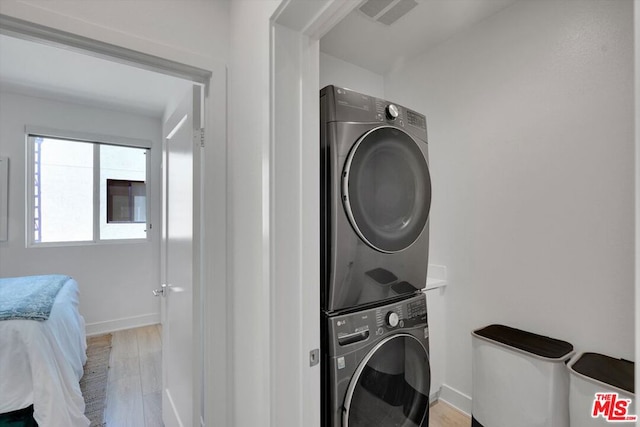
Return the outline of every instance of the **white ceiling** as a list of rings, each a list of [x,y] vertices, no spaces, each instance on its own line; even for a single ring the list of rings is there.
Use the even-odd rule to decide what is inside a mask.
[[[382,75],[400,66],[411,58],[426,51],[512,4],[518,0],[416,0],[418,5],[390,26],[371,20],[356,8],[320,40],[320,50],[325,53]]]
[[[73,51],[4,35],[0,35],[0,89],[40,96],[55,98],[90,105],[159,117],[163,115],[165,108],[173,103],[185,93],[191,83],[185,80],[87,55]]]
[[[65,99],[70,101],[162,117],[166,107],[181,97],[191,83],[184,80],[60,48],[0,34],[0,89]],[[323,52],[382,75],[403,64],[406,60],[422,53],[513,3],[518,0],[417,0],[418,5],[407,14],[390,26],[372,21],[356,9],[352,12],[321,39],[320,47]]]

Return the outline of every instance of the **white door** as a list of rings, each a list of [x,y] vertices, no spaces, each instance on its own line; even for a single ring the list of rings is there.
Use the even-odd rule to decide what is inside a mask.
[[[197,219],[194,203],[194,191],[197,187],[199,169],[194,162],[199,162],[199,149],[194,151],[193,93],[190,89],[176,110],[163,125],[163,197],[162,280],[163,286],[161,310],[162,328],[162,414],[165,427],[184,426],[194,426],[195,405],[198,400],[194,394],[194,379],[198,372],[198,365],[194,363],[196,358],[194,334],[195,316],[194,294],[198,292],[194,273],[195,257],[199,256],[197,249],[194,250],[194,229]]]

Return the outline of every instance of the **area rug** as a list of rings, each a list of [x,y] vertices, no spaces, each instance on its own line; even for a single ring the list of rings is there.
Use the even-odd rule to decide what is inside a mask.
[[[112,346],[111,344],[112,338],[111,334],[106,334],[87,338],[87,361],[84,367],[84,374],[80,382],[81,389],[85,402],[85,415],[90,421],[90,427],[101,427],[106,426],[104,419],[104,413],[106,400],[108,379],[109,361]]]

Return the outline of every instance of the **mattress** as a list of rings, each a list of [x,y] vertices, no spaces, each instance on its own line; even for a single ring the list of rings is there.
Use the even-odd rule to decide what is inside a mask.
[[[0,321],[0,413],[6,413],[34,405],[34,418],[40,426],[53,427],[72,427],[89,426],[89,421],[84,415],[85,403],[78,383],[83,374],[83,366],[86,360],[85,322],[78,310],[79,300],[79,289],[76,281],[70,278],[60,290],[54,302],[49,319],[45,321],[25,320],[12,320]]]

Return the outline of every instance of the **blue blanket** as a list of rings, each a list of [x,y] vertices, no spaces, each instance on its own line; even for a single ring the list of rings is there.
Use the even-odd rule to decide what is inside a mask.
[[[59,291],[65,283],[71,277],[62,275],[46,275],[44,276],[34,276],[0,279],[0,320],[22,319],[39,320],[48,320],[53,303]]]

